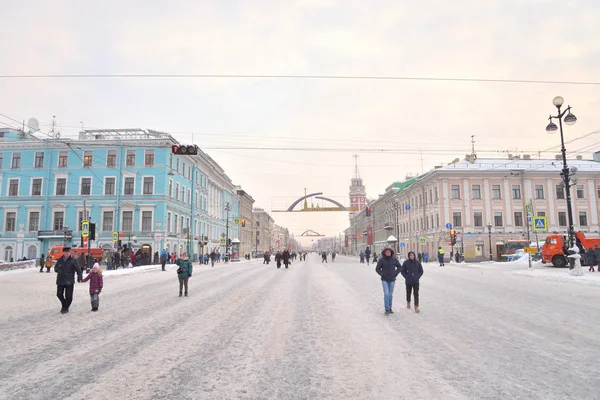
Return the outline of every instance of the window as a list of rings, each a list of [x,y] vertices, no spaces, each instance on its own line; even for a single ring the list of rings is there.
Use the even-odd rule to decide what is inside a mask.
[[[494,212],[494,225],[498,227],[504,226],[503,225],[503,223],[502,212]]]
[[[580,211],[579,214],[579,225],[582,226],[586,226],[588,225],[587,218],[587,212],[583,211]]]
[[[37,168],[43,168],[44,160],[44,153],[42,152],[36,152],[35,155],[35,160],[34,167]]]
[[[68,152],[66,151],[61,151],[60,153],[59,151],[58,166],[60,168],[65,168],[67,167],[68,159]]]
[[[178,216],[179,215],[175,214],[174,219],[174,226],[173,233],[178,233]]]
[[[124,187],[124,195],[133,195],[134,193],[135,179],[134,177],[127,177],[125,178]]]
[[[461,212],[453,212],[453,226],[456,227],[462,227],[462,223]]]
[[[181,201],[184,202],[185,202],[185,188],[183,185],[181,188]]]
[[[598,185],[597,188],[597,197],[600,198],[600,185]],[[2,159],[1,158],[1,153],[0,156],[0,169],[1,167],[1,163]]]
[[[546,215],[545,211],[538,211],[537,214],[538,217],[545,217]]]
[[[5,154],[1,153],[0,154],[0,169],[2,169],[3,159],[3,155]],[[599,187],[599,194],[600,192],[600,185]]]
[[[585,197],[584,189],[584,185],[577,185],[577,199],[584,199]]]
[[[133,211],[123,211],[122,218],[122,230],[126,232],[131,232],[133,229]]]
[[[435,200],[436,203],[438,200],[438,188],[436,188],[438,187],[434,188]]]
[[[167,221],[167,232],[170,233],[172,232],[171,222],[172,218],[172,216],[171,212],[168,212]]]
[[[144,232],[148,232],[152,231],[152,211],[142,211],[142,229],[140,229]]]
[[[81,178],[81,195],[91,195],[91,178]]]
[[[93,152],[91,151],[84,151],[84,166],[87,167],[91,167],[93,162]]]
[[[182,233],[184,228],[184,216],[181,216],[180,219],[180,231],[177,233]]]
[[[62,196],[66,195],[66,178],[57,178],[56,183],[56,195],[58,196]]]
[[[556,186],[556,198],[559,199],[565,199],[565,197],[564,184],[559,184],[557,185]]]
[[[153,166],[154,164],[154,150],[146,150],[145,153],[145,166]]]
[[[536,183],[535,188],[535,198],[538,199],[544,199],[544,190],[543,185],[537,185]]]
[[[481,185],[472,185],[472,198],[475,199],[481,199]]]
[[[115,195],[116,178],[114,177],[106,177],[105,179],[104,192],[105,195]]]
[[[31,196],[41,196],[42,184],[42,178],[33,178],[32,181]]]
[[[7,212],[6,215],[6,222],[5,231],[8,232],[14,232],[16,227],[16,212]]]
[[[523,213],[521,212],[514,212],[514,225],[517,226],[523,226]]]
[[[29,232],[35,232],[39,230],[39,222],[40,212],[30,212],[29,215],[29,226],[28,228]]]
[[[126,166],[135,166],[135,150],[127,150],[126,161]]]
[[[83,211],[79,211],[78,214],[78,221],[77,230],[81,230],[82,228],[82,223],[85,221],[90,221],[90,211],[86,211],[85,216]]]
[[[260,221],[256,221],[256,226],[259,227],[260,225]]]
[[[62,211],[61,211],[54,212],[53,228],[56,231],[62,230],[64,226],[64,212]]]
[[[18,169],[20,168],[21,160],[21,153],[13,153],[12,157],[12,161],[11,168],[14,169]]]
[[[180,160],[178,159],[176,159],[176,170],[178,174],[180,171]]]
[[[189,188],[187,192],[188,196],[188,204],[192,205],[190,204],[192,204],[191,199],[191,191]]]
[[[18,196],[19,194],[19,180],[17,179],[10,179],[9,182],[9,191],[8,195],[11,196]]]
[[[559,226],[567,226],[567,217],[566,212],[562,211],[559,211],[558,214],[558,220]]]
[[[482,227],[483,225],[483,219],[482,212],[474,212],[474,226],[477,227]]]
[[[451,199],[460,199],[460,186],[458,185],[451,185]]]
[[[114,212],[112,211],[105,211],[103,212],[102,225],[102,231],[108,232],[112,232],[113,230],[113,226]]]
[[[116,166],[116,162],[117,154],[116,150],[109,150],[107,154],[107,167],[114,167]]]
[[[168,196],[171,197],[172,197],[172,196],[173,181],[169,179],[168,191]]]
[[[501,199],[501,189],[499,184],[495,184],[493,185],[492,186],[492,198],[495,199]]]
[[[37,257],[37,247],[33,245],[30,245],[28,248],[27,254],[27,258],[30,260],[38,258]]]
[[[178,200],[179,198],[179,185],[180,184],[176,183],[175,188],[175,200]]]
[[[521,199],[521,186],[519,185],[512,185],[512,195],[513,199]]]
[[[153,193],[154,179],[153,177],[144,177],[143,180],[143,194],[146,195],[152,195]]]

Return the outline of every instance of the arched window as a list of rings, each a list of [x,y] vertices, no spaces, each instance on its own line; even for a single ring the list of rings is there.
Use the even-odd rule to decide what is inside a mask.
[[[6,248],[5,246],[4,261],[9,262],[10,262],[13,257],[13,247],[11,246],[7,246]]]
[[[37,247],[33,245],[31,245],[28,247],[27,254],[27,259],[31,260],[37,258]]]

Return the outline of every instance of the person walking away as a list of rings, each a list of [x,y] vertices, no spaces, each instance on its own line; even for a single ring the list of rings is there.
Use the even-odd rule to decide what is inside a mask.
[[[211,263],[211,267],[214,267],[216,259],[217,259],[217,255],[215,251],[213,250],[210,255]]]
[[[586,252],[586,260],[589,266],[589,272],[594,272],[594,267],[596,264],[596,258],[594,248],[590,247],[589,247]]]
[[[419,281],[423,273],[423,268],[421,262],[415,259],[415,253],[411,251],[408,254],[408,259],[402,264],[401,273],[405,280],[406,289],[407,309],[411,309],[411,293],[414,293],[414,303],[415,307],[414,309],[415,313],[419,313]]]
[[[368,266],[369,264],[371,253],[371,251],[369,247],[367,247],[365,251],[365,259]]]
[[[597,246],[599,245],[594,245],[594,252],[596,264],[597,266],[598,272],[600,272],[600,247]]]
[[[281,259],[282,261],[281,253],[278,251],[277,250],[275,257],[276,264],[278,269],[281,268]]]
[[[422,253],[419,252],[417,255],[418,261],[421,262],[422,260]]]
[[[327,252],[323,251],[321,255],[322,257],[322,264],[323,262],[327,263]]]
[[[374,264],[377,263],[378,258],[377,257],[377,253],[375,252],[373,252],[373,262]]]
[[[425,252],[423,255],[423,261],[426,263],[428,263],[429,259],[429,255],[428,252]]]
[[[52,256],[49,255],[46,259],[45,264],[46,268],[46,272],[49,273],[53,263]]]
[[[444,262],[444,256],[445,252],[443,248],[441,247],[439,247],[438,250],[438,260],[440,265],[438,266],[442,267],[445,265]]]
[[[41,254],[41,256],[39,260],[40,270],[39,272],[42,273],[45,266],[45,254]]]
[[[364,261],[365,255],[363,251],[361,251],[359,255],[360,261],[360,263],[364,263]]]
[[[456,263],[460,263],[461,257],[460,251],[459,253],[458,250],[455,254],[455,259]]]
[[[166,271],[166,268],[165,270],[168,254],[166,251],[166,249],[163,249],[160,255],[160,262],[162,270],[162,271]]]
[[[381,277],[384,295],[384,301],[385,315],[393,314],[392,304],[393,300],[393,294],[396,278],[400,274],[401,266],[398,260],[394,256],[394,251],[390,248],[385,248],[382,253],[382,257],[378,262],[375,269],[376,273]]]
[[[61,310],[61,314],[65,314],[69,312],[69,308],[72,302],[75,279],[75,275],[77,275],[77,282],[81,282],[82,278],[82,271],[78,264],[71,256],[71,247],[63,247],[63,256],[58,259],[54,269],[57,276],[56,282],[57,288],[57,296],[60,301],[62,306]]]
[[[179,297],[182,297],[182,291],[185,286],[185,291],[184,293],[187,298],[188,294],[188,283],[189,279],[192,275],[193,267],[188,255],[184,254],[182,259],[179,260],[179,267],[177,271],[179,282]]]
[[[99,305],[99,294],[101,293],[103,286],[103,282],[102,271],[97,262],[93,266],[91,272],[81,281],[86,283],[89,279],[89,291],[91,303],[91,311],[95,312],[98,311]]]
[[[335,252],[336,251],[332,252],[332,262],[335,262],[336,253]]]
[[[290,262],[290,254],[288,250],[287,249],[283,251],[282,255],[283,265],[284,263],[286,270],[289,266]]]

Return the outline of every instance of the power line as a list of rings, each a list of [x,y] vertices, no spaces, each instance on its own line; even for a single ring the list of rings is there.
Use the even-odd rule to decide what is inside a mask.
[[[11,75],[0,75],[1,79],[256,79],[291,79],[314,80],[360,80],[403,81],[425,81],[458,82],[501,83],[577,85],[587,85],[600,86],[600,82],[588,81],[570,81],[548,80],[518,79],[480,78],[423,77],[405,76],[383,76],[361,75],[314,75],[286,74],[282,75],[256,74],[15,74]]]

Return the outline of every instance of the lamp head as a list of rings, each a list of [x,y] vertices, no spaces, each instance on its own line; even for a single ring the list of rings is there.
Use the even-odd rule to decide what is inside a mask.
[[[564,104],[564,100],[563,97],[559,96],[556,96],[553,100],[553,105],[557,107],[557,108],[562,106]]]

